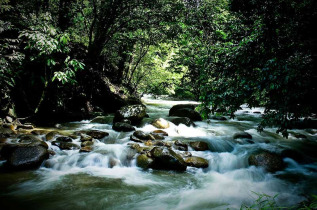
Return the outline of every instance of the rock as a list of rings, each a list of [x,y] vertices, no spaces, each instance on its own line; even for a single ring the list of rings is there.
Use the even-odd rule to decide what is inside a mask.
[[[173,148],[177,149],[178,150],[184,151],[188,151],[188,145],[185,143],[183,143],[178,140],[177,139],[174,143]]]
[[[127,119],[124,119],[119,122],[130,124],[131,126],[131,121]]]
[[[153,144],[154,143],[150,140],[147,141],[143,144],[146,146],[152,146]]]
[[[285,163],[284,163],[282,158],[280,155],[266,151],[261,151],[254,154],[251,154],[248,159],[249,164],[262,167],[269,172],[273,172],[281,170],[285,168]]]
[[[111,157],[109,161],[109,167],[112,168],[116,166],[120,165],[120,160],[119,160],[115,158]]]
[[[17,129],[26,129],[27,130],[34,129],[34,126],[30,124],[20,124],[22,125],[17,125]]]
[[[136,162],[137,166],[142,168],[147,169],[152,167],[153,159],[144,154],[142,154],[138,156],[136,160]]]
[[[58,146],[61,150],[73,150],[81,148],[76,144],[68,142],[64,142],[54,141],[53,140],[52,145]]]
[[[32,133],[30,134],[36,135],[40,135],[47,134],[50,132],[46,130],[34,130],[30,132]]]
[[[151,156],[154,160],[152,164],[151,163],[151,167],[155,169],[172,170],[181,171],[185,171],[187,167],[187,165],[181,156],[173,151],[173,150],[167,148],[155,147],[150,151]]]
[[[56,131],[52,131],[46,134],[46,140],[48,141],[52,140],[55,136],[60,134],[60,133]]]
[[[204,151],[209,150],[209,147],[207,143],[206,142],[198,141],[194,141],[196,142],[191,142],[189,143],[192,148],[196,151]]]
[[[142,140],[138,138],[133,135],[131,135],[130,138],[130,140],[136,142],[143,143],[143,140]]]
[[[238,132],[233,135],[233,139],[252,139],[252,137],[249,133],[245,132]]]
[[[92,146],[94,143],[91,141],[85,141],[81,143],[81,147]]]
[[[261,114],[261,112],[259,111],[255,111],[252,113],[257,114]]]
[[[84,134],[82,134],[81,132],[80,137],[81,142],[90,141],[92,141],[93,138],[91,136]]]
[[[176,125],[183,124],[189,127],[190,126],[195,126],[194,122],[189,118],[187,117],[177,117],[179,118],[175,118],[170,121]]]
[[[181,108],[183,109],[178,109],[172,112],[170,110],[170,116],[185,117],[187,117],[193,121],[201,121],[202,119],[201,115],[196,111],[192,109],[186,108]]]
[[[226,117],[222,116],[212,116],[211,119],[216,120],[222,121],[226,121],[228,119]]]
[[[297,133],[294,133],[292,134],[295,138],[300,139],[306,139],[307,137],[305,135]]]
[[[170,127],[170,125],[168,121],[162,118],[158,118],[160,119],[155,119],[154,122],[153,120],[151,124],[155,127],[161,129],[165,129]]]
[[[141,122],[141,121],[146,115],[146,110],[145,112],[146,107],[143,105],[129,105],[121,108],[115,113],[114,122],[119,122],[125,119],[127,119],[131,121],[132,125],[135,125]]]
[[[181,155],[183,158],[190,157],[193,155],[189,152],[187,151],[184,152],[182,152]]]
[[[89,122],[92,123],[105,124],[110,123],[109,117],[103,116],[98,116],[96,117]]]
[[[196,110],[194,109],[198,106],[197,105],[189,104],[176,104],[178,105],[174,105],[169,111],[169,116],[173,116],[173,114],[176,110],[183,109],[185,108],[186,109]]]
[[[190,166],[198,168],[206,168],[210,165],[209,164],[208,160],[205,159],[200,157],[192,156],[193,157],[188,157],[184,159],[188,167],[189,166]]]
[[[72,142],[72,138],[64,136],[59,136],[61,137],[57,137],[56,140],[56,141],[65,142]]]
[[[145,140],[155,140],[155,139],[152,135],[144,133],[143,131],[135,131],[133,134],[133,136],[137,137],[138,139]]]
[[[164,140],[165,137],[164,136],[159,134],[151,133],[151,134],[155,139],[156,140]]]
[[[7,165],[11,168],[15,170],[25,170],[37,168],[41,165],[43,161],[49,157],[49,153],[48,153],[47,149],[41,146],[16,146],[11,152],[8,157],[7,161]]]
[[[126,132],[135,131],[135,128],[131,125],[126,123],[120,122],[116,122],[112,127],[113,130],[120,132]]]
[[[155,130],[150,133],[152,134],[159,134],[163,136],[168,136],[168,133],[162,130]]]
[[[19,137],[20,139],[19,138],[19,143],[23,144],[21,145],[34,146],[41,146],[47,149],[48,149],[48,147],[47,143],[36,137],[31,135],[23,135]]]
[[[53,156],[56,155],[55,151],[51,150],[47,150],[49,154],[49,155]]]
[[[81,147],[79,151],[80,152],[90,152],[94,149],[93,148],[92,146],[83,146],[85,147]]]
[[[92,130],[88,131],[85,133],[93,138],[97,139],[101,139],[109,135],[109,133],[103,131],[95,130]]]

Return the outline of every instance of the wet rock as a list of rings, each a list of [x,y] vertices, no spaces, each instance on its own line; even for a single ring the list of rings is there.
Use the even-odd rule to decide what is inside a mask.
[[[190,126],[195,126],[194,122],[189,118],[187,117],[177,117],[179,118],[175,118],[170,121],[176,125],[184,124],[185,125],[189,127]]]
[[[222,121],[226,121],[228,119],[226,117],[222,116],[212,116],[211,119],[216,120]]]
[[[261,151],[254,154],[251,154],[248,159],[249,165],[253,165],[262,167],[269,172],[273,172],[281,170],[285,168],[285,163],[284,163],[282,158],[280,155],[266,151]]]
[[[101,139],[109,135],[109,133],[103,131],[95,130],[92,130],[88,131],[85,133],[93,138],[97,139]]]
[[[81,148],[76,144],[68,142],[64,142],[54,141],[53,140],[52,145],[58,146],[61,150],[73,150]]]
[[[34,126],[30,124],[20,124],[22,125],[17,125],[17,128],[15,129],[21,129],[30,130],[34,129]]]
[[[142,168],[147,169],[152,167],[153,159],[144,154],[142,154],[138,156],[136,160],[137,166]]]
[[[189,109],[183,108],[185,109],[179,109],[172,113],[174,114],[170,115],[171,116],[183,117],[187,117],[193,121],[201,121],[202,119],[202,118],[198,112],[194,110],[190,109]]]
[[[111,157],[109,161],[109,167],[112,168],[116,166],[119,166],[120,164],[120,160],[119,160],[115,158]]]
[[[297,133],[294,133],[292,134],[295,138],[300,139],[306,139],[307,137],[305,135]]]
[[[172,170],[181,171],[185,171],[187,167],[187,165],[183,159],[180,155],[176,153],[172,150],[168,148],[154,147],[150,152],[151,156],[154,160],[152,164],[151,163],[151,167],[155,169]]]
[[[130,140],[135,142],[142,143],[143,143],[143,140],[142,140],[138,138],[133,135],[131,135],[130,138]]]
[[[43,161],[49,157],[49,153],[48,153],[47,149],[41,146],[18,146],[13,149],[9,155],[6,163],[9,168],[16,170],[25,170],[38,168],[42,163]]]
[[[127,119],[131,121],[132,125],[135,125],[141,122],[142,120],[146,115],[146,110],[145,112],[146,107],[143,105],[129,105],[121,108],[115,114],[115,116],[113,122],[119,122],[125,119]]]
[[[189,143],[192,148],[196,151],[204,151],[209,150],[209,147],[207,143],[206,142],[198,141],[194,141],[196,142],[191,142]]]
[[[21,135],[18,142],[23,145],[32,146],[41,146],[47,149],[48,149],[48,147],[47,143],[46,143],[40,139],[32,135]]]
[[[159,134],[163,136],[168,136],[168,133],[162,130],[155,130],[150,133],[152,134]]]
[[[85,153],[90,152],[94,149],[93,148],[92,146],[83,146],[85,147],[81,147],[79,151],[79,152],[83,153],[84,151]]]
[[[259,111],[255,111],[252,113],[257,114],[261,114],[261,112]]]
[[[81,143],[81,147],[92,146],[94,143],[91,141],[85,141]]]
[[[131,126],[131,121],[127,119],[124,119],[119,122],[130,124]]]
[[[13,121],[12,117],[8,116],[6,116],[5,119],[8,123],[12,123]]]
[[[47,150],[49,154],[49,155],[53,156],[56,155],[55,151],[51,150]]]
[[[81,132],[80,137],[81,142],[90,141],[92,141],[93,138],[91,136],[84,134],[82,134]]]
[[[208,168],[209,164],[208,160],[205,159],[200,157],[192,156],[193,157],[188,157],[184,159],[188,167],[189,166],[195,167],[198,168]]]
[[[196,110],[194,109],[198,106],[197,105],[189,104],[176,104],[178,105],[174,105],[169,111],[169,116],[173,116],[174,112],[180,109],[185,109],[183,108],[187,109]]]
[[[65,142],[72,142],[72,138],[64,136],[59,136],[61,137],[57,137],[56,140],[56,141]]]
[[[252,137],[249,133],[245,132],[238,132],[233,135],[233,139],[252,139]]]
[[[179,154],[184,158],[191,157],[192,155],[190,152],[186,151]]]
[[[32,133],[30,134],[37,135],[42,135],[47,134],[50,132],[46,130],[34,130],[30,132]]]
[[[173,148],[174,148],[181,151],[188,151],[188,145],[185,143],[181,142],[178,140],[177,139],[174,143]]]
[[[170,127],[170,125],[168,121],[162,118],[158,118],[160,119],[155,119],[151,124],[155,127],[161,129],[165,129]]]
[[[154,143],[150,140],[147,141],[143,143],[145,144],[143,145],[148,146],[152,146],[153,144]]]
[[[156,140],[164,140],[165,137],[164,136],[159,134],[151,133],[151,134],[155,139]]]
[[[48,133],[47,133],[45,137],[47,141],[49,141],[53,139],[54,138],[56,138],[54,137],[60,134],[60,133],[56,131],[52,131]]]
[[[134,136],[139,139],[144,140],[155,140],[155,138],[153,136],[142,131],[136,131],[133,133],[133,137]]]
[[[98,116],[96,117],[90,121],[91,123],[106,124],[110,122],[109,119],[109,117],[103,116]]]
[[[128,132],[133,131],[136,129],[133,126],[127,123],[120,122],[116,122],[112,127],[113,130],[120,132]]]

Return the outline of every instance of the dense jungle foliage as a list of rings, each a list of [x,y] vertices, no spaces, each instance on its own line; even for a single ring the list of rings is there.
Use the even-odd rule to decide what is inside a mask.
[[[251,107],[261,106],[266,108],[259,130],[267,126],[277,125],[283,133],[299,119],[311,117],[316,111],[316,35],[314,31],[316,20],[317,9],[316,0],[149,0],[0,0],[0,59],[1,117],[7,115],[43,119],[48,117],[67,120],[81,118],[100,111],[110,112],[127,103],[139,103],[138,98],[144,93],[166,94],[178,97],[200,100],[204,103],[200,108],[205,117],[212,111],[233,116],[243,103]]]

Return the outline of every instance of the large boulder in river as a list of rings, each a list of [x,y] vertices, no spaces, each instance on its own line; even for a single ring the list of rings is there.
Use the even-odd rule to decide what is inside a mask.
[[[25,170],[37,168],[41,165],[43,161],[49,157],[49,153],[48,153],[47,149],[42,146],[34,146],[20,145],[12,149],[12,150],[8,156],[7,163],[6,163],[9,168],[16,170]]]
[[[24,145],[31,146],[41,146],[47,149],[48,149],[48,147],[47,143],[36,137],[32,135],[21,135],[20,137],[19,135],[19,140],[18,142]]]
[[[254,154],[251,154],[248,159],[249,165],[253,165],[262,167],[269,172],[273,172],[281,170],[285,168],[285,163],[284,163],[282,158],[280,155],[267,151],[263,151],[260,151]]]
[[[191,142],[189,143],[192,148],[196,151],[204,151],[209,150],[209,147],[207,143],[206,142],[198,141],[193,141],[195,142]]]
[[[97,139],[101,139],[109,135],[109,133],[103,131],[97,130],[92,130],[88,131],[85,133],[93,138]]]
[[[187,157],[184,159],[187,165],[190,166],[198,168],[208,168],[209,164],[208,160],[205,159],[200,157],[192,156],[191,157]]]
[[[133,125],[136,125],[141,122],[141,121],[146,115],[146,107],[143,105],[130,105],[120,108],[115,114],[115,118],[114,116],[113,122],[119,122],[125,119],[126,119],[130,120]]]
[[[158,147],[154,147],[150,152],[151,156],[154,160],[152,164],[151,165],[152,168],[157,169],[169,170],[184,171],[186,170],[187,166],[186,162],[183,159],[180,155],[176,153],[172,150],[168,148],[164,147],[165,148]]]
[[[190,126],[195,126],[195,125],[191,119],[187,117],[177,117],[179,118],[175,118],[171,120],[170,121],[176,125],[183,124],[189,127]]]
[[[136,129],[133,126],[127,123],[120,122],[116,122],[112,127],[113,130],[120,132],[128,132],[133,131]]]
[[[201,121],[202,119],[201,115],[196,111],[193,109],[195,109],[195,105],[187,104],[180,104],[172,107],[169,112],[169,116],[186,117],[194,121]]]
[[[152,167],[152,164],[154,160],[146,155],[147,154],[142,154],[138,156],[136,161],[137,165],[137,166],[142,168],[147,169]]]
[[[170,125],[168,121],[162,118],[158,118],[160,119],[155,119],[154,122],[153,120],[151,124],[155,127],[161,129],[165,129],[170,127]]]
[[[238,132],[233,135],[233,139],[252,139],[252,137],[249,133],[245,132]]]

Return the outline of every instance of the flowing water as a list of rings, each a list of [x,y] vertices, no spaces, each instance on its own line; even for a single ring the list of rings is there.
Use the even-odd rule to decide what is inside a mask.
[[[212,151],[189,151],[195,156],[203,157],[209,161],[209,167],[205,169],[200,169],[188,167],[186,172],[179,172],[155,170],[144,170],[136,166],[135,154],[128,146],[130,136],[133,132],[122,133],[111,130],[113,116],[109,115],[109,124],[96,124],[85,121],[62,124],[59,129],[68,132],[79,130],[95,129],[108,132],[110,135],[94,143],[94,151],[89,153],[81,153],[77,150],[61,150],[48,142],[50,148],[56,152],[56,156],[51,156],[38,170],[23,172],[0,173],[0,209],[131,209],[239,209],[242,204],[251,205],[257,197],[253,192],[264,193],[274,196],[278,193],[277,204],[285,206],[291,206],[304,200],[306,195],[317,194],[317,167],[315,150],[317,145],[317,131],[312,129],[291,131],[306,135],[307,139],[297,139],[291,135],[288,140],[275,133],[275,129],[268,129],[260,134],[255,130],[260,119],[260,114],[253,111],[263,112],[262,108],[250,109],[243,106],[243,110],[237,112],[237,118],[226,121],[208,120],[200,122],[195,122],[196,127],[189,127],[182,125],[176,126],[171,123],[171,127],[165,130],[169,135],[165,140],[177,140],[188,141],[201,140],[207,142]],[[250,154],[260,148],[279,153],[286,149],[293,149],[299,151],[306,160],[299,163],[290,158],[284,158],[287,165],[285,170],[274,173],[267,173],[261,168],[248,165],[248,158]],[[148,132],[156,129],[148,123],[152,120],[161,117],[169,120],[168,111],[173,105],[181,103],[196,103],[187,101],[176,101],[152,98],[148,96],[144,100],[150,118],[144,119],[142,123],[137,129]],[[232,137],[234,133],[240,131],[246,131],[252,135],[254,143],[234,141]],[[80,145],[79,138],[73,141]]]

